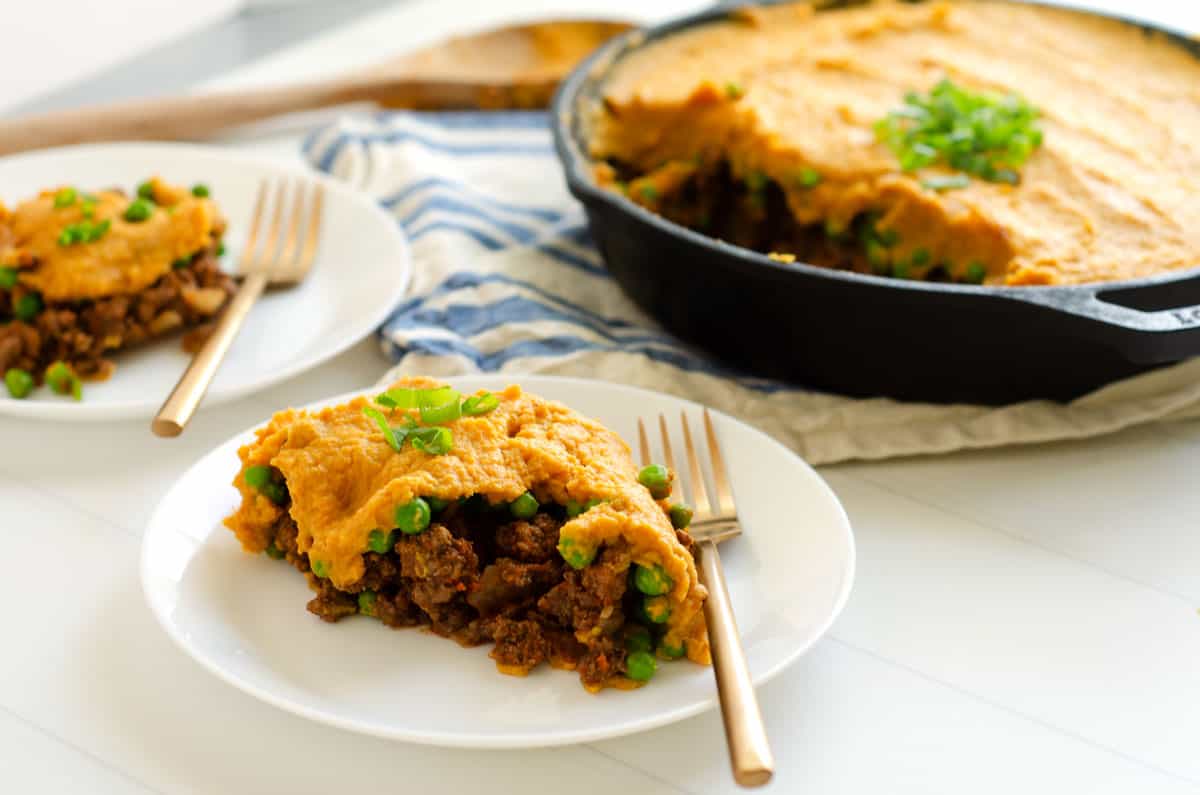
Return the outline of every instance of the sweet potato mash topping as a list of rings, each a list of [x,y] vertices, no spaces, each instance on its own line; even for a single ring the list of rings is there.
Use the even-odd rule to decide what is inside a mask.
[[[800,260],[895,276],[1015,285],[1066,284],[1135,278],[1200,265],[1200,60],[1181,46],[1128,24],[1064,10],[1006,2],[928,2],[912,4],[883,0],[861,6],[815,11],[807,2],[764,7],[674,34],[631,53],[615,66],[590,122],[590,146],[600,182],[626,191],[629,198],[692,228],[766,252],[795,253]],[[997,174],[1019,184],[960,178],[973,166],[950,168],[935,150],[890,147],[874,127],[915,93],[926,97],[948,81],[963,91],[995,96],[1019,95],[1041,111],[1036,126],[1018,136],[1002,128],[1020,179],[999,168]],[[868,252],[858,238],[894,241]],[[833,256],[832,249],[855,251],[850,262]],[[858,226],[869,215],[870,230]]]
[[[379,426],[362,411],[371,403],[364,397],[313,412],[289,410],[278,413],[239,453],[243,467],[234,482],[243,497],[239,509],[225,521],[248,552],[262,552],[269,547],[276,523],[286,511],[297,527],[296,547],[337,588],[351,587],[364,576],[364,555],[372,545],[372,532],[396,528],[396,509],[419,498],[452,501],[480,495],[492,503],[511,503],[529,492],[540,503],[591,505],[581,513],[565,521],[559,533],[559,549],[586,552],[573,566],[592,559],[596,551],[611,544],[628,550],[630,562],[649,568],[659,566],[672,585],[665,597],[671,606],[664,642],[686,648],[689,659],[707,663],[708,652],[701,609],[705,594],[691,556],[678,539],[664,502],[656,502],[639,478],[628,447],[616,434],[565,406],[510,387],[498,394],[499,406],[484,415],[462,417],[450,423],[455,444],[444,455],[431,455],[404,444],[399,452],[389,444]],[[283,507],[246,482],[245,470],[268,465],[282,474],[291,503]],[[436,381],[409,379],[396,386],[424,388],[437,387]]]
[[[0,266],[18,266],[20,285],[40,293],[45,302],[73,301],[139,293],[171,270],[172,264],[207,247],[225,226],[212,200],[190,196],[186,190],[154,180],[156,203],[142,202],[147,212],[143,220],[128,220],[130,205],[139,201],[113,189],[90,193],[62,188],[43,191],[35,198],[20,203],[10,211],[0,211]],[[104,230],[90,239],[71,238],[71,230]]]

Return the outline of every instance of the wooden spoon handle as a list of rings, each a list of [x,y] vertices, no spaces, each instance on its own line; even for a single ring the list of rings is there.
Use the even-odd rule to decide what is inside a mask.
[[[716,544],[710,540],[698,544],[701,579],[709,591],[704,607],[714,671],[733,775],[737,783],[743,787],[759,787],[768,783],[773,775],[774,761],[739,635]]]
[[[474,106],[490,95],[488,87],[462,82],[364,76],[349,79],[243,91],[130,101],[0,121],[0,155],[47,147],[97,141],[128,140],[172,140],[204,138],[223,129],[286,113],[360,101],[375,101],[395,107],[445,108]]]

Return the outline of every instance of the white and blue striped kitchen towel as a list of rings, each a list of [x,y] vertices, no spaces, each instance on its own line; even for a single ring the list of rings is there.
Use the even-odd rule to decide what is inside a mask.
[[[347,117],[308,136],[303,149],[312,165],[367,190],[393,214],[413,245],[414,275],[411,294],[378,332],[385,352],[398,363],[384,379],[406,374],[452,375],[485,372],[558,374],[610,380],[681,395],[742,418],[788,444],[813,463],[927,453],[1095,435],[1139,423],[1197,410],[1200,405],[1200,360],[1110,386],[1069,405],[1035,402],[1000,408],[904,404],[882,399],[854,400],[733,373],[662,330],[622,293],[591,244],[582,209],[566,190],[544,114],[515,112],[387,113]]]

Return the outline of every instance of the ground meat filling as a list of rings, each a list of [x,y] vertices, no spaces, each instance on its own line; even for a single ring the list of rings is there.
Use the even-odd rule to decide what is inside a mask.
[[[0,290],[0,374],[12,368],[21,368],[40,380],[46,368],[55,361],[67,362],[83,379],[102,380],[112,372],[113,364],[105,355],[116,349],[130,347],[179,329],[196,327],[215,316],[234,289],[234,281],[220,269],[216,254],[218,243],[214,242],[210,247],[199,253],[188,263],[172,270],[146,289],[134,295],[119,295],[92,301],[48,304],[30,323],[13,319],[13,291]],[[197,339],[185,340],[185,347],[194,348]]]
[[[307,557],[296,548],[297,528],[286,512],[274,527],[274,546],[285,560],[307,575],[315,595],[308,605],[309,611],[329,622],[364,611],[392,627],[424,626],[468,646],[494,642],[491,655],[503,672],[523,674],[544,662],[578,671],[585,685],[596,687],[625,672],[625,652],[622,637],[626,615],[631,615],[639,595],[628,585],[631,560],[626,548],[613,546],[602,548],[593,563],[579,572],[566,565],[557,552],[558,533],[564,518],[545,511],[528,520],[513,520],[506,510],[501,512],[476,499],[444,509],[424,532],[413,536],[399,535],[392,550],[384,554],[366,552],[363,578],[342,590],[311,573]]]

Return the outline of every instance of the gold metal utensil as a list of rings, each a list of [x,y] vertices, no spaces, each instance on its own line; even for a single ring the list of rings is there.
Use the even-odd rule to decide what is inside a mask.
[[[238,274],[243,277],[242,283],[219,318],[213,332],[195,356],[152,422],[152,430],[157,436],[172,437],[180,435],[194,413],[249,312],[267,286],[295,286],[307,276],[315,259],[321,222],[324,190],[322,185],[280,178],[272,192],[269,179],[260,184],[248,237],[238,265]],[[261,247],[259,243],[260,230],[264,227],[269,212],[270,218]],[[269,206],[268,193],[274,193],[273,210]]]
[[[690,483],[694,516],[688,531],[696,541],[700,578],[709,591],[704,608],[714,671],[733,774],[737,784],[746,787],[761,787],[772,780],[774,761],[742,646],[717,547],[719,543],[736,537],[742,533],[725,467],[710,415],[706,408],[703,417],[717,502],[710,501],[686,412],[681,412],[681,422],[688,467],[687,479]],[[683,473],[676,469],[666,419],[660,413],[659,420],[665,464],[678,475],[672,496],[680,492]],[[645,465],[652,461],[644,422],[638,419],[640,456]]]

